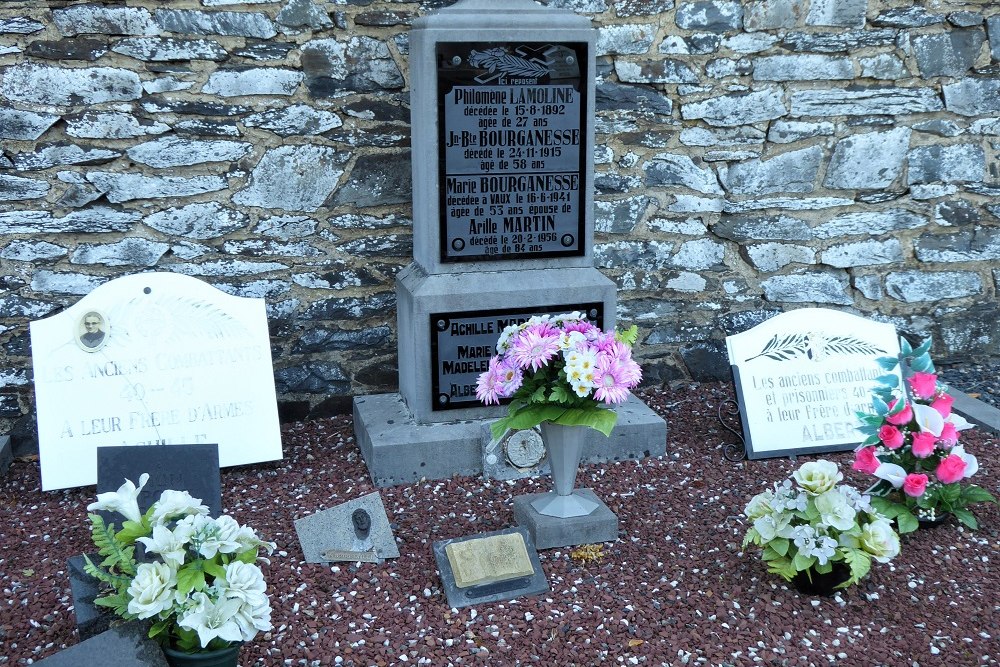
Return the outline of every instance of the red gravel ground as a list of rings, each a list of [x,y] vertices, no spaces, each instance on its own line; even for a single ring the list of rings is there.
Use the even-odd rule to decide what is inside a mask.
[[[768,574],[756,554],[739,551],[745,527],[740,512],[749,498],[798,466],[788,459],[731,463],[721,456],[726,434],[714,421],[719,403],[733,394],[725,384],[682,384],[668,389],[644,391],[643,398],[668,420],[668,454],[663,458],[582,467],[577,485],[593,488],[620,518],[620,539],[604,546],[604,557],[597,562],[579,563],[565,547],[539,554],[551,588],[549,594],[459,610],[447,607],[430,546],[433,541],[512,526],[512,496],[548,490],[547,478],[504,482],[465,477],[380,490],[402,555],[383,564],[304,564],[292,521],[375,490],[354,441],[348,417],[288,425],[284,431],[284,461],[222,471],[224,510],[280,545],[266,574],[272,599],[274,629],[243,647],[240,665],[260,667],[339,665],[731,665],[1000,665],[1000,511],[993,505],[975,508],[983,527],[976,533],[953,524],[922,530],[903,539],[903,552],[892,564],[876,566],[862,584],[832,598],[806,598]],[[94,487],[42,493],[37,462],[17,461],[0,483],[0,588],[0,665],[25,665],[77,642],[65,560],[89,548],[85,506],[94,499]],[[977,482],[996,493],[1000,474],[997,439],[978,430],[964,433],[963,442],[981,461]],[[830,455],[860,489],[870,480],[849,470],[851,453]]]

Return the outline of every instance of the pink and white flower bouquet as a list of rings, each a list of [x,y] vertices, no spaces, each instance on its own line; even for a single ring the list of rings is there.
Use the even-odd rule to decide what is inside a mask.
[[[896,520],[900,534],[917,529],[920,520],[935,521],[950,513],[971,529],[979,527],[975,517],[966,507],[973,502],[997,502],[989,492],[973,484],[962,484],[978,471],[978,460],[959,443],[959,432],[973,427],[964,418],[952,412],[953,398],[948,395],[946,386],[939,381],[929,354],[930,339],[914,349],[901,337],[901,354],[911,372],[901,387],[897,375],[889,374],[879,378],[881,385],[873,394],[874,414],[856,413],[864,425],[858,429],[868,437],[856,452],[853,468],[875,476],[880,480],[869,491],[878,496],[871,501],[882,513]],[[895,357],[882,357],[878,362],[887,371],[893,371],[901,361]]]
[[[138,487],[129,479],[115,492],[102,493],[87,509],[119,512],[125,519],[120,531],[98,514],[90,514],[92,538],[104,558],[98,565],[86,558],[85,571],[105,585],[106,593],[94,601],[96,605],[109,608],[123,619],[148,619],[152,622],[149,635],[168,648],[190,653],[225,648],[253,638],[258,632],[271,629],[271,610],[262,571],[256,564],[260,548],[272,553],[276,544],[261,540],[251,528],[239,525],[232,517],[209,518],[209,509],[185,491],[165,490],[145,513],[140,513],[137,498],[150,477],[143,473]],[[135,553],[137,542],[145,548],[145,559],[137,560]]]
[[[498,404],[501,399],[511,398],[507,416],[491,424],[493,435],[499,438],[507,429],[520,430],[531,428],[545,421],[567,426],[578,425],[590,427],[609,435],[616,422],[616,412],[601,406],[624,403],[641,378],[641,370],[630,354],[639,330],[634,326],[623,332],[604,332],[577,312],[555,316],[536,316],[521,324],[508,326],[501,333],[487,371],[479,376],[476,396],[485,404]]]

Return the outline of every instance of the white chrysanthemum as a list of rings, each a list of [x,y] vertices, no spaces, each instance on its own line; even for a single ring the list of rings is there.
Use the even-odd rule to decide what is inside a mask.
[[[239,599],[252,607],[258,607],[267,603],[268,599],[265,592],[266,586],[262,571],[256,565],[236,561],[225,565],[225,576],[217,584],[223,596]]]
[[[819,495],[835,487],[843,477],[836,464],[826,460],[819,460],[805,463],[791,475],[800,487],[811,495]]]
[[[136,573],[127,591],[130,598],[127,611],[140,619],[149,618],[171,608],[175,598],[177,578],[175,570],[165,563],[142,563],[137,568]]]
[[[885,563],[898,555],[900,548],[899,537],[887,520],[880,519],[863,526],[859,541],[861,548],[872,556],[878,562]]]
[[[850,504],[843,494],[836,489],[832,489],[820,495],[815,498],[815,506],[820,515],[822,523],[842,531],[850,530],[855,524],[856,511]]]
[[[187,491],[164,490],[155,506],[151,519],[153,524],[162,524],[186,516],[197,514],[209,514],[209,508],[201,503],[201,499],[192,497]]]

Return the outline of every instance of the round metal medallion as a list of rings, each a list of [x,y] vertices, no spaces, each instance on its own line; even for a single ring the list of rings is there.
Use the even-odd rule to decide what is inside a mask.
[[[508,462],[515,467],[521,469],[531,468],[539,464],[545,457],[545,448],[540,433],[532,429],[514,432],[504,443],[504,449]]]

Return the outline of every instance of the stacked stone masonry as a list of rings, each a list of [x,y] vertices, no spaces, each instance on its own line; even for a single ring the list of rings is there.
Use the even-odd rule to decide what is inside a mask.
[[[413,18],[449,4],[448,0],[137,0],[121,1],[5,0],[0,8],[0,424],[23,431],[33,417],[28,321],[56,312],[116,275],[155,270],[195,275],[230,293],[267,299],[277,387],[285,418],[344,411],[351,395],[396,390],[394,276],[412,257],[407,44]],[[889,322],[911,337],[934,336],[941,361],[1000,356],[997,297],[1000,251],[1000,7],[992,2],[875,0],[549,0],[548,5],[590,16],[599,31],[597,86],[597,266],[618,283],[620,320],[639,323],[647,382],[728,377],[722,339],[782,310],[807,306],[835,307]]]

